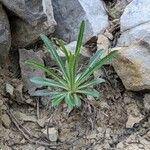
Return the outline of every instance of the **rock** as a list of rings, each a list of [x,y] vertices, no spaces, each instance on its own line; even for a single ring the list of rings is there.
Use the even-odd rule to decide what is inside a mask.
[[[35,6],[42,8],[43,6],[43,12],[40,13],[44,13],[46,17],[46,21],[45,19],[40,20],[40,22],[38,22],[38,18],[37,20],[35,19],[38,23],[36,26],[31,25],[31,23],[29,20],[30,23],[26,22],[21,19],[17,17],[13,17],[11,21],[12,31],[12,46],[15,47],[23,48],[32,44],[38,40],[39,36],[41,33],[47,35],[48,35],[54,32],[56,24],[55,19],[54,21],[53,10],[51,3],[51,0],[38,0],[38,1]],[[31,7],[33,6],[32,1],[28,0],[29,7]],[[31,17],[33,16],[30,13]],[[31,10],[33,10],[32,8]],[[38,17],[40,17],[39,15]],[[36,16],[36,13],[35,14]]]
[[[10,27],[7,15],[1,4],[0,5],[0,66],[2,66],[6,63],[6,59],[8,56],[11,44],[11,40]]]
[[[0,106],[4,105],[3,104],[3,101],[1,99],[0,101]]]
[[[144,99],[144,106],[146,110],[150,111],[150,94],[145,94]]]
[[[129,114],[128,119],[126,123],[126,128],[132,128],[135,123],[139,123],[143,118],[143,116],[138,117],[140,116],[137,117],[132,115],[130,115]]]
[[[42,132],[47,136],[49,136],[48,137],[50,141],[55,142],[57,141],[58,137],[58,130],[57,132],[56,128],[52,127],[53,128],[48,128],[48,135],[47,134],[47,129]]]
[[[126,47],[130,45],[134,45],[132,44],[136,43],[134,44],[139,43],[142,41],[148,44],[149,46],[150,44],[150,32],[149,30],[150,26],[150,22],[148,23],[146,23],[135,27],[122,33],[122,34],[118,40],[117,46]]]
[[[14,92],[15,97],[15,101],[19,103],[22,103],[26,100],[24,100],[22,92],[23,92],[23,84],[21,83],[22,84],[18,84],[15,89]]]
[[[70,42],[75,41],[78,34],[79,28],[79,26],[82,20],[85,20],[86,24],[86,30],[84,38],[84,43],[85,43],[92,38],[92,37],[104,32],[104,31],[108,26],[108,17],[104,8],[104,2],[101,0],[76,0],[72,1],[62,0],[54,0],[56,1],[52,1],[52,2],[54,9],[54,14],[56,21],[58,24],[55,34],[60,38],[69,43]],[[74,20],[75,18],[75,22]]]
[[[135,123],[139,123],[144,117],[140,112],[140,111],[137,105],[133,99],[130,99],[130,103],[125,106],[127,111],[128,118],[126,124],[126,128],[132,128],[133,127]]]
[[[2,124],[7,128],[9,128],[11,124],[11,121],[8,115],[7,114],[3,114],[1,118],[2,120]]]
[[[36,149],[37,150],[45,150],[45,147],[41,146]]]
[[[110,41],[109,40],[105,35],[101,34],[99,36],[98,34],[97,47],[98,51],[100,49],[104,49],[107,53],[108,51],[108,50],[110,47]]]
[[[113,61],[113,65],[115,70],[121,79],[126,89],[136,91],[147,89],[150,89],[150,77],[149,79],[150,71],[150,66],[149,68],[150,60],[150,55],[149,50],[146,46],[138,44],[136,45],[132,45],[126,48],[121,48],[123,49],[119,50],[119,55]]]
[[[133,0],[125,9],[123,15],[121,17],[121,31],[123,32],[132,28],[139,26],[148,22],[150,22],[150,13],[145,13],[149,11],[150,5],[150,1],[148,0]],[[141,16],[143,17],[138,17]]]
[[[44,72],[43,72],[28,65],[24,63],[27,60],[34,60],[39,63],[44,65],[44,63],[42,59],[40,58],[39,53],[34,52],[33,50],[19,49],[20,60],[18,61],[20,62],[21,74],[23,81],[24,82],[25,90],[28,91],[28,92],[31,96],[35,91],[37,88],[41,88],[43,86],[35,84],[34,84],[30,82],[30,78],[34,76],[36,76],[45,77],[45,76]]]
[[[7,83],[6,86],[6,93],[10,94],[10,96],[13,96],[14,90],[14,88],[11,84]]]
[[[25,114],[20,112],[16,112],[15,115],[19,120],[23,121],[32,122],[36,122],[37,121],[35,116],[29,116]]]
[[[46,15],[43,10],[42,4],[42,0],[35,0],[37,1],[31,0],[24,0],[20,1],[20,0],[11,1],[11,2],[8,0],[0,0],[1,3],[8,9],[16,15],[20,17],[20,18],[33,25],[37,25],[37,24],[42,22],[42,21],[47,19]]]
[[[121,17],[121,22],[120,20],[121,26],[121,30],[122,34],[118,40],[117,46],[123,47],[127,47],[120,51],[120,55],[117,60],[117,63],[115,63],[114,67],[116,71],[120,77],[123,83],[128,90],[138,91],[141,90],[150,89],[150,77],[149,79],[150,70],[149,66],[150,62],[150,51],[149,53],[150,45],[150,30],[149,32],[150,24],[150,14],[148,13],[144,13],[149,9],[150,5],[150,1],[148,0],[143,1],[141,0],[133,0],[125,9],[124,13]],[[143,17],[140,19],[139,15]]]

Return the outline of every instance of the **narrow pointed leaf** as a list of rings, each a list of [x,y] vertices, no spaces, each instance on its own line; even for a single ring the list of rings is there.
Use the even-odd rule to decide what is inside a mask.
[[[47,47],[49,51],[52,55],[55,60],[59,66],[63,73],[65,78],[68,79],[66,69],[65,71],[65,67],[60,57],[57,52],[56,48],[54,47],[52,42],[50,41],[48,37],[42,34],[41,37],[41,38]]]
[[[39,90],[35,91],[33,95],[31,96],[52,96],[54,92],[50,92],[49,90],[45,89],[41,90]]]
[[[59,40],[57,40],[58,43],[60,47],[63,51],[67,60],[68,62],[69,60],[69,55],[67,50],[65,46],[63,41]]]
[[[49,75],[53,77],[54,79],[59,80],[57,81],[64,85],[66,85],[65,81],[60,78],[53,70],[46,67],[41,64],[38,63],[32,60],[29,60],[25,61],[26,64],[31,65],[36,68],[41,70],[45,72]]]
[[[116,56],[118,51],[113,51],[111,52],[106,56],[99,61],[94,64],[91,68],[88,68],[88,72],[87,70],[85,74],[84,72],[83,74],[78,81],[79,85],[85,81],[86,81],[88,77],[92,74],[93,74],[94,70],[95,71],[105,64],[109,61]]]
[[[101,83],[105,82],[105,80],[101,78],[97,78],[99,79],[93,79],[92,81],[88,81],[78,87],[78,89],[82,89],[90,87]]]
[[[65,95],[65,94],[57,98],[52,99],[52,107],[58,106],[64,99]]]
[[[68,107],[67,111],[70,113],[75,105],[74,102],[74,101],[70,93],[69,92],[65,98],[65,102],[66,102]]]
[[[77,107],[80,107],[81,105],[81,101],[80,97],[76,94],[74,94],[74,102]]]
[[[50,79],[38,77],[32,77],[30,80],[31,82],[45,86],[56,87],[64,89],[66,89],[66,87],[65,87],[58,82]]]
[[[74,70],[76,73],[77,65],[78,61],[81,48],[82,44],[83,38],[85,27],[85,23],[83,20],[80,26],[80,29],[78,37],[77,42],[75,53],[74,66]]]

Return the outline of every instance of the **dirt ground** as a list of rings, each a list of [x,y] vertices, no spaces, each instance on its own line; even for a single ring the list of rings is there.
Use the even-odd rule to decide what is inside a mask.
[[[39,99],[30,97],[27,93],[23,92],[24,89],[18,90],[22,83],[21,79],[14,77],[16,76],[9,66],[9,70],[4,69],[0,71],[0,98],[1,116],[2,124],[0,128],[1,150],[27,150],[44,149],[48,150],[52,149],[63,150],[105,150],[128,149],[136,145],[139,149],[141,147],[147,150],[149,149],[150,135],[149,126],[150,128],[149,114],[144,107],[143,100],[144,93],[134,93],[125,90],[119,78],[110,65],[106,65],[100,72],[99,75],[107,80],[103,85],[95,87],[101,92],[101,98],[95,102],[90,96],[87,100],[89,101],[89,105],[86,105],[80,109],[75,110],[69,114],[66,113],[66,106],[62,105],[55,109],[48,105],[48,98]],[[44,134],[44,130],[50,129],[48,128],[52,128],[57,131],[52,137],[54,141],[48,138],[48,135]],[[9,83],[14,87],[14,91],[13,95],[6,93],[6,84]],[[131,138],[141,139],[137,142],[127,142]],[[140,143],[143,139],[145,143]]]
[[[94,88],[101,92],[101,97],[97,101],[90,97],[87,98],[88,104],[83,104],[81,109],[74,110],[69,114],[66,113],[66,105],[62,105],[57,108],[52,108],[49,104],[49,98],[40,98],[30,97],[24,90],[20,72],[17,50],[13,53],[11,53],[11,63],[8,68],[0,69],[0,122],[1,120],[0,128],[0,150],[74,150],[150,150],[150,113],[144,103],[144,99],[146,92],[133,92],[125,90],[125,89],[121,81],[111,65],[104,66],[101,71],[98,72],[98,76],[104,78],[107,82]],[[120,33],[119,18],[125,6],[114,3],[107,1],[108,10],[110,22],[110,27],[109,31],[113,34],[112,47],[116,46],[117,39]]]

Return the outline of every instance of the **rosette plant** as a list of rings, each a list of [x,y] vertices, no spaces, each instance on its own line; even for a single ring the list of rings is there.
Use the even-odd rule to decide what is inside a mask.
[[[78,36],[76,48],[74,52],[67,50],[63,42],[60,40],[57,41],[65,55],[65,60],[64,62],[58,54],[57,50],[53,44],[46,35],[41,35],[41,38],[44,43],[48,49],[48,50],[56,62],[60,70],[56,72],[56,70],[52,68],[48,68],[32,60],[27,60],[25,63],[30,65],[43,71],[48,74],[50,78],[37,77],[37,76],[31,78],[30,81],[36,84],[40,84],[41,85],[50,87],[55,89],[55,91],[51,91],[47,89],[39,90],[35,91],[34,96],[49,96],[51,100],[52,104],[52,106],[57,106],[63,102],[67,104],[69,113],[74,107],[80,107],[82,103],[83,97],[88,96],[99,97],[99,92],[92,87],[96,85],[104,82],[104,79],[100,78],[94,79],[91,78],[92,73],[97,70],[113,58],[117,53],[117,51],[112,51],[107,54],[109,55],[103,56],[104,52],[102,49],[97,51],[91,58],[87,66],[86,65],[82,71],[83,72],[79,72],[78,67],[79,58],[81,49],[84,32],[85,27],[85,23],[83,20],[80,26],[79,36],[78,34]]]

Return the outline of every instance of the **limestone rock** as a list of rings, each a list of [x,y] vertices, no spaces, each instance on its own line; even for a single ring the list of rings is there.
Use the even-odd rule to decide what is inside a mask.
[[[140,45],[132,45],[126,48],[122,48],[119,50],[119,54],[117,58],[115,60],[114,58],[113,65],[115,70],[121,79],[126,89],[136,91],[147,89],[150,89],[150,66],[149,68],[150,62],[150,53],[146,46]]]
[[[37,88],[41,88],[43,86],[35,84],[34,84],[30,82],[30,78],[34,76],[36,76],[45,77],[45,76],[44,72],[43,72],[38,69],[36,69],[24,63],[27,60],[33,60],[39,63],[44,64],[43,60],[40,57],[39,53],[37,51],[37,53],[32,50],[21,49],[19,50],[20,60],[21,74],[23,82],[24,82],[25,90],[28,91],[28,92],[31,96]]]
[[[26,22],[23,20],[17,17],[13,17],[12,21],[11,19],[12,33],[12,46],[15,47],[23,48],[32,44],[38,40],[39,36],[41,33],[47,35],[48,35],[54,32],[56,24],[55,19],[54,21],[53,10],[51,3],[51,0],[40,0],[40,3],[39,0],[37,1],[39,2],[33,2],[39,7],[43,7],[43,13],[44,13],[46,17],[46,21],[45,18],[43,21],[43,19],[35,26],[31,25],[31,23]],[[30,0],[28,3],[32,3]],[[32,7],[32,6],[33,5],[29,6]]]
[[[150,25],[150,14],[145,12],[149,10],[150,6],[150,1],[148,0],[142,1],[144,0],[133,0],[125,9],[124,13],[121,17],[121,29],[122,33],[118,41],[117,45],[121,47],[126,47],[121,50],[116,62],[118,62],[114,64],[114,67],[116,71],[120,77],[123,83],[128,90],[138,91],[141,90],[150,89],[150,66],[149,68],[150,60],[150,50],[149,52],[150,46],[150,29],[149,31]],[[143,17],[138,17],[141,16]]]
[[[150,46],[150,29],[149,31],[150,26],[150,22],[148,23],[146,23],[142,25],[137,26],[133,28],[122,33],[122,34],[118,41],[117,45],[120,46],[125,46],[125,47],[130,45],[132,44],[139,43],[143,41],[149,44]]]
[[[104,31],[108,26],[108,17],[104,8],[104,4],[102,0],[75,0],[71,1],[65,0],[54,0],[56,1],[52,1],[53,7],[54,5],[54,15],[56,20],[58,24],[55,34],[60,38],[69,43],[70,42],[75,41],[78,33],[80,24],[82,20],[85,20],[86,24],[86,29],[84,38],[84,42],[85,42],[92,38],[92,37],[104,32]]]
[[[100,49],[104,49],[107,53],[108,51],[108,50],[110,47],[110,42],[108,38],[104,35],[100,34],[99,36],[98,34],[97,47],[98,51]]]
[[[10,27],[7,15],[1,4],[0,5],[0,66],[3,66],[4,65],[10,49],[11,43]]]
[[[0,1],[3,5],[17,16],[18,16],[22,19],[30,24],[37,25],[35,24],[43,22],[43,20],[46,20],[46,16],[44,12],[43,13],[42,0],[14,0],[13,1],[7,0],[0,0]]]
[[[123,15],[121,17],[121,31],[123,32],[130,29],[145,23],[150,22],[150,13],[145,13],[148,12],[149,12],[150,5],[150,1],[148,0],[133,0],[125,9]],[[142,17],[139,17],[140,16]]]

